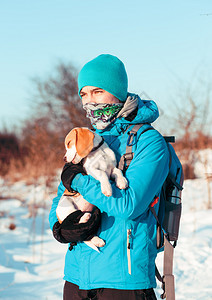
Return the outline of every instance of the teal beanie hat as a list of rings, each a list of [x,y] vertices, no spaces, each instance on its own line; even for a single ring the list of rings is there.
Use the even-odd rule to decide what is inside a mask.
[[[108,92],[112,94],[121,101],[124,102],[126,101],[128,88],[128,80],[126,71],[123,62],[115,56],[107,54],[103,54],[90,61],[86,64],[84,66],[80,72],[78,78],[78,85],[79,95],[82,88],[86,86],[94,86],[103,89]]]

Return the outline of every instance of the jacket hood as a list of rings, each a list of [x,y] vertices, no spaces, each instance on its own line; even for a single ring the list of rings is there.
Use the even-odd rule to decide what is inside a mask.
[[[116,127],[117,131],[119,131],[126,128],[127,127],[131,124],[149,123],[150,124],[154,122],[159,116],[159,112],[158,108],[156,104],[153,100],[141,100],[139,96],[135,94],[129,93],[128,92],[128,97],[123,108],[121,110],[114,121],[108,126],[105,129],[101,130],[96,130],[97,133],[100,133],[109,134],[111,129],[115,127]]]

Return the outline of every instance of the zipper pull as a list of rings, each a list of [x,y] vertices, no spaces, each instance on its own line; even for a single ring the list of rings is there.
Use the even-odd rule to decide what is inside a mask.
[[[131,274],[131,254],[132,238],[132,233],[131,229],[127,229],[127,252],[128,268],[128,272],[130,276]]]
[[[128,229],[127,231],[128,237],[127,242],[128,240],[127,247],[129,249],[131,249],[132,236],[132,232],[131,229]]]

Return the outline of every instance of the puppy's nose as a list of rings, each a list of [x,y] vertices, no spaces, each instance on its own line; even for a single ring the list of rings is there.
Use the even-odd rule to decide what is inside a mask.
[[[63,158],[64,162],[67,162],[67,157],[65,155]]]

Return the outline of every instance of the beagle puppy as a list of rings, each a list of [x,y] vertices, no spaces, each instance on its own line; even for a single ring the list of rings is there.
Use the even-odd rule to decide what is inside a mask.
[[[93,132],[87,128],[75,128],[69,132],[65,139],[65,143],[66,153],[63,159],[67,162],[71,162],[75,164],[79,163],[83,158],[84,160],[83,165],[88,175],[90,175],[96,179],[100,181],[102,193],[108,197],[112,195],[112,188],[108,178],[111,178],[115,180],[117,186],[121,189],[125,189],[128,185],[126,178],[123,175],[121,170],[116,167],[117,164],[114,152],[110,149],[102,137]]]
[[[101,185],[101,190],[104,195],[108,197],[112,195],[112,188],[108,178],[113,178],[120,189],[125,189],[128,185],[126,178],[123,175],[121,170],[116,167],[116,160],[114,152],[110,149],[102,137],[87,128],[74,128],[66,135],[65,142],[66,153],[63,159],[67,162],[71,162],[75,164],[79,163],[84,158],[83,165],[87,174],[90,175],[99,181]],[[94,206],[84,199],[81,194],[78,193],[74,196],[66,190],[65,191],[59,202],[56,212],[58,219],[60,223],[71,213],[77,210],[81,210],[84,214],[78,223],[84,223],[88,221]],[[98,247],[102,247],[106,244],[103,240],[96,236],[89,241],[85,241],[86,244],[99,252]]]

